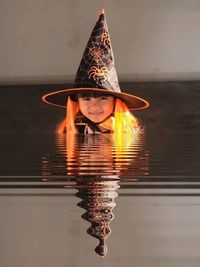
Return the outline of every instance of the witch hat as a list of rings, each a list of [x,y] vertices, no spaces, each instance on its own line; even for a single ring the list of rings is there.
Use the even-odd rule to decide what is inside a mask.
[[[105,16],[104,10],[102,10],[90,37],[86,47],[79,67],[76,76],[73,88],[61,90],[49,93],[43,96],[42,99],[45,102],[49,104],[61,107],[66,107],[67,101],[67,97],[78,93],[97,92],[112,95],[116,97],[121,99],[126,104],[128,108],[133,110],[144,109],[148,107],[149,103],[145,100],[139,97],[129,94],[121,92],[115,67],[112,47]]]

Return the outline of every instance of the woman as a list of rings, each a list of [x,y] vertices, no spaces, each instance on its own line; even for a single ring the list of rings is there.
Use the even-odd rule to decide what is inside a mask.
[[[106,21],[104,11],[101,11],[99,18],[92,32],[84,53],[75,78],[74,88],[62,90],[47,94],[42,97],[43,101],[52,105],[66,108],[66,119],[58,126],[57,133],[71,132],[74,133],[93,133],[116,132],[120,133],[138,131],[139,127],[138,122],[135,117],[131,114],[130,110],[146,109],[149,105],[147,101],[131,94],[128,94],[121,92],[115,67],[113,53],[112,49]]]

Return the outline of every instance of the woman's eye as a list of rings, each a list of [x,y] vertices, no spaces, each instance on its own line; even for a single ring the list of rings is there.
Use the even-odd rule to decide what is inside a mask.
[[[84,101],[89,101],[90,99],[90,97],[84,97],[80,99]]]
[[[101,100],[105,100],[109,97],[105,96],[100,96],[99,99]]]

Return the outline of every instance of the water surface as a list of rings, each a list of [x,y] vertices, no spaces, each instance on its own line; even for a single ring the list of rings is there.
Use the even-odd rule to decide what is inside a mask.
[[[1,236],[0,247],[0,254],[2,267],[18,266],[86,266],[90,265],[103,266],[140,266],[199,266],[199,249],[200,237],[199,224],[200,220],[199,206],[200,164],[198,159],[200,150],[198,135],[148,133],[144,136],[137,136],[130,138],[116,140],[112,135],[68,137],[64,135],[17,135],[13,134],[1,135],[0,144],[0,205],[1,213],[0,232]],[[97,254],[105,256],[103,262]]]

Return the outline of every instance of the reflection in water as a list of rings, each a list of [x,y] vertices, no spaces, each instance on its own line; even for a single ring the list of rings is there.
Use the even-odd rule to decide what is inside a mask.
[[[119,188],[118,182],[123,179],[127,174],[131,176],[133,181],[139,175],[148,175],[148,153],[144,150],[143,135],[131,135],[116,136],[113,134],[89,135],[65,135],[61,134],[56,136],[58,152],[53,155],[47,155],[42,159],[43,167],[43,175],[48,177],[43,181],[52,181],[49,176],[54,175],[64,175],[77,183],[73,187],[78,189],[76,196],[82,200],[77,205],[87,210],[81,217],[91,223],[87,233],[99,240],[99,244],[95,250],[99,255],[104,256],[107,251],[105,240],[111,234],[110,222],[114,217],[112,211],[115,206],[114,200],[117,196],[116,190]]]
[[[77,183],[80,187],[78,192],[76,196],[82,199],[77,205],[86,210],[86,212],[81,217],[91,223],[91,225],[86,232],[99,240],[99,244],[95,250],[99,255],[103,256],[107,253],[107,249],[105,241],[110,234],[111,233],[110,222],[114,217],[112,211],[116,204],[115,204],[114,200],[118,194],[114,191],[119,188],[117,181],[101,181],[101,178],[96,177],[84,178],[86,177],[81,178],[81,177],[77,179]]]
[[[138,135],[134,136],[126,135],[122,138],[117,138],[112,134],[90,135],[65,135],[61,134],[56,136],[57,152],[46,155],[42,158],[42,174],[46,176],[58,175],[59,176],[64,175],[68,177],[76,177],[82,175],[86,176],[91,175],[120,175],[120,177],[130,175],[135,177],[137,176],[148,175],[149,168],[148,163],[148,153],[145,148],[143,135]]]

